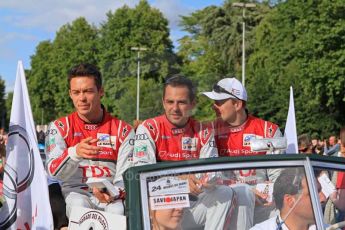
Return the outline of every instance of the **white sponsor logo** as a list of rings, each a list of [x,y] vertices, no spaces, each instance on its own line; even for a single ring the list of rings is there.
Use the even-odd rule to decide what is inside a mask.
[[[175,208],[181,208],[190,207],[189,198],[188,194],[179,194],[175,195],[171,195],[159,196],[150,197],[150,206],[152,210],[170,209]]]
[[[250,142],[252,138],[253,139],[255,138],[255,134],[243,134],[243,146],[250,146]]]
[[[98,127],[98,125],[94,124],[85,124],[84,127],[84,129],[89,130],[96,130]]]
[[[243,134],[243,146],[250,146],[251,140],[254,139],[261,139],[262,137],[263,136],[259,136],[254,134]]]
[[[182,137],[182,150],[191,151],[196,151],[197,149],[197,140],[198,142],[197,138],[186,137]]]
[[[97,146],[109,148],[116,149],[116,136],[111,136],[108,134],[101,133],[97,133],[97,140],[98,138]]]
[[[179,179],[175,177],[164,177],[152,182],[149,183],[149,192],[150,196],[157,196],[161,195],[174,194],[189,193],[189,187],[188,180],[185,180]]]

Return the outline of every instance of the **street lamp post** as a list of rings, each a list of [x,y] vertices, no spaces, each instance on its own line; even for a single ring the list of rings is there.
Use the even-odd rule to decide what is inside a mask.
[[[139,103],[140,87],[140,52],[142,51],[146,51],[147,49],[148,48],[140,47],[131,47],[132,52],[133,51],[137,51],[137,93],[136,110],[136,120],[139,120]]]
[[[256,6],[256,4],[252,3],[248,3],[236,2],[232,4],[235,8],[236,7],[242,8],[243,12],[242,17],[243,18],[242,23],[242,83],[244,87],[245,85],[245,9],[248,8],[255,8]]]

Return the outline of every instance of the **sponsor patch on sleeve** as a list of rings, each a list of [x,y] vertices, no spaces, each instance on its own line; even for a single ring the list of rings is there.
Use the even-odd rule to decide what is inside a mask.
[[[56,145],[55,141],[55,137],[51,138],[46,142],[46,151],[49,152],[50,152],[55,149]]]

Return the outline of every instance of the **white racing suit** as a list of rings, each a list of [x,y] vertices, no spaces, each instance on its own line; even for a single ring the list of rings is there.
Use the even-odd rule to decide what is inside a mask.
[[[104,110],[103,119],[101,123],[93,124],[86,123],[80,119],[77,113],[75,112],[65,117],[56,120],[49,125],[46,137],[46,144],[45,151],[48,157],[46,167],[49,175],[61,181],[62,191],[66,201],[66,213],[69,218],[72,206],[84,206],[82,207],[97,209],[123,215],[124,209],[122,199],[124,199],[124,187],[122,178],[122,174],[130,165],[129,157],[133,154],[134,132],[128,124],[112,116]],[[102,203],[93,195],[91,190],[85,183],[88,178],[105,178],[119,188],[119,197],[111,204]],[[100,153],[91,159],[85,159],[78,156],[76,152],[76,147],[81,140],[88,137],[92,137],[99,140],[93,144],[101,147]]]
[[[165,115],[150,119],[146,120],[136,129],[135,144],[133,158],[133,162],[134,166],[146,164],[151,164],[164,161],[184,161],[202,158],[217,157],[218,153],[215,145],[214,134],[212,124],[203,124],[190,118],[188,122],[184,127],[176,127],[169,122]],[[209,190],[205,189],[202,193],[197,196],[196,201],[191,201],[191,207],[184,212],[182,227],[184,229],[189,229],[197,227],[204,227],[204,229],[223,229],[229,218],[231,213],[231,203],[233,199],[233,192],[231,188],[221,185],[215,185],[213,190]],[[217,173],[211,172],[207,174],[214,178],[208,178],[206,182],[213,180]],[[201,179],[200,173],[195,175]]]

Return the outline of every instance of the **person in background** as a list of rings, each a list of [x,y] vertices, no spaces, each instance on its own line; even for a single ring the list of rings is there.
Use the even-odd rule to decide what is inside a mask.
[[[4,203],[3,194],[3,179],[4,171],[6,160],[6,150],[7,136],[4,131],[3,129],[1,130],[0,131],[0,209],[2,206],[3,201]]]
[[[69,95],[73,102],[75,111],[67,116],[58,119],[50,123],[46,139],[45,151],[48,157],[46,166],[49,176],[61,182],[62,190],[66,203],[66,211],[67,217],[70,217],[72,206],[81,206],[87,208],[91,208],[122,215],[124,214],[124,209],[123,200],[125,196],[122,174],[124,170],[128,168],[130,163],[129,158],[133,153],[134,133],[130,125],[125,122],[114,117],[109,114],[101,103],[104,92],[102,85],[102,78],[101,74],[96,66],[85,63],[73,66],[68,75]],[[100,189],[95,187],[89,188],[86,182],[90,179],[101,179],[110,181],[118,191],[119,195],[114,197],[106,190]]]
[[[315,152],[313,152],[313,147],[308,134],[302,134],[298,136],[298,149],[299,153],[311,154]]]
[[[6,159],[6,150],[7,136],[4,132],[3,134],[0,134],[0,178],[2,181],[3,177],[3,173]]]
[[[336,136],[333,135],[329,137],[328,146],[326,140],[324,143],[324,155],[333,156],[337,156],[337,152],[338,153],[340,148],[340,144],[339,144]]]
[[[288,168],[283,170],[277,179],[274,184],[273,195],[277,209],[279,210],[279,214],[265,221],[254,226],[249,230],[316,230],[315,222],[309,189],[303,169],[292,168]],[[321,186],[316,179],[319,195],[321,190]]]
[[[315,133],[311,135],[311,136],[312,152],[318,154],[319,154],[317,150],[317,147],[319,143],[319,139],[318,134]]]
[[[331,180],[335,186],[336,190],[331,194],[326,204],[325,210],[324,213],[324,218],[327,223],[332,224],[345,220],[345,172],[342,172],[334,171],[332,175]],[[340,157],[345,157],[345,127],[340,128],[340,149],[338,155]]]
[[[37,139],[39,144],[44,144],[45,142],[45,134],[43,130],[40,130],[37,134]]]
[[[53,217],[54,227],[55,230],[67,230],[68,228],[69,221],[66,214],[66,203],[64,199],[59,181],[58,181],[48,178],[48,187],[50,202]]]

